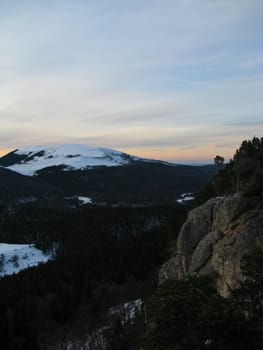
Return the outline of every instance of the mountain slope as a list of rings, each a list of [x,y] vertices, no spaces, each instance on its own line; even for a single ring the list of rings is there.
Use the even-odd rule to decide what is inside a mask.
[[[90,197],[96,202],[110,201],[125,202],[146,202],[173,201],[179,197],[182,193],[189,192],[195,192],[211,180],[214,172],[214,166],[208,166],[199,167],[191,166],[170,166],[166,164],[143,162],[138,162],[128,165],[112,167],[97,167],[90,170],[66,171],[60,171],[59,169],[45,170],[39,172],[38,178],[47,183],[55,187],[64,191],[69,191],[68,195],[72,195],[77,194]]]
[[[36,146],[14,150],[0,159],[0,165],[4,166],[21,174],[31,176],[43,169],[53,167],[60,167],[64,170],[76,170],[90,168],[90,167],[105,166],[110,167],[123,165],[139,159],[118,151],[104,148],[95,148],[83,145],[79,145],[73,144],[74,145],[48,146]]]
[[[61,196],[62,194],[58,189],[44,182],[38,178],[34,178],[22,175],[8,169],[0,167],[0,204],[5,206],[11,202],[24,201],[33,197],[44,198],[51,196]]]

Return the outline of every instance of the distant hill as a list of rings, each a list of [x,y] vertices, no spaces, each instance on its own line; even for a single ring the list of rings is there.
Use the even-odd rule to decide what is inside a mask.
[[[142,160],[142,158],[135,157],[112,149],[90,147],[85,145],[71,144],[66,145],[52,146],[34,146],[15,150],[0,158],[0,165],[4,166],[21,174],[30,176],[34,175],[39,171],[46,168],[55,167],[60,167],[60,170],[81,170],[102,166],[109,167],[126,165],[135,162]]]
[[[93,148],[81,145],[65,145],[55,147],[39,146],[16,150],[0,158],[0,164],[8,171],[14,171],[28,176],[15,175],[23,182],[22,188],[29,183],[33,191],[37,185],[39,189],[45,187],[61,192],[65,196],[89,196],[96,202],[137,202],[144,203],[164,201],[175,201],[183,192],[195,192],[210,181],[215,172],[214,165],[197,166],[178,165],[161,161],[145,159],[129,155],[118,151],[102,148]]]

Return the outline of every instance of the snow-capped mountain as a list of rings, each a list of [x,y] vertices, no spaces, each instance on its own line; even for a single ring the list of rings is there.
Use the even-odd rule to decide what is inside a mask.
[[[177,165],[167,162],[136,157],[119,151],[103,148],[96,148],[83,145],[70,144],[57,146],[36,146],[17,149],[0,158],[0,173],[0,181],[5,190],[1,192],[0,205],[7,200],[19,202],[26,201],[30,198],[54,198],[62,198],[73,197],[90,198],[93,203],[148,203],[178,199],[182,193],[195,192],[211,180],[215,170],[214,166],[193,166]]]
[[[9,169],[24,175],[31,176],[35,174],[38,171],[49,167],[60,166],[65,170],[75,170],[91,168],[101,166],[113,167],[127,164],[133,161],[139,160],[139,158],[128,155],[119,151],[103,148],[96,148],[83,145],[74,144],[70,145],[50,146],[36,146],[18,149],[2,157],[2,165],[5,165]]]

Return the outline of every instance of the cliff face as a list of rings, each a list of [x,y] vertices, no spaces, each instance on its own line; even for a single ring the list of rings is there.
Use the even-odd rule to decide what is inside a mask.
[[[257,208],[257,203],[256,199],[247,198],[234,195],[234,196],[215,198],[210,200],[201,206],[191,211],[179,234],[176,247],[174,254],[162,267],[159,274],[159,280],[161,284],[165,279],[178,279],[182,278],[188,274],[212,274],[216,277],[217,289],[224,296],[228,296],[230,291],[238,286],[238,283],[242,278],[240,266],[240,262],[244,254],[251,252],[254,248],[259,247],[263,248],[263,210]]]

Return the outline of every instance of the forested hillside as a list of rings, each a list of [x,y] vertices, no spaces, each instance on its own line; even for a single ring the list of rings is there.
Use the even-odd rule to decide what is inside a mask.
[[[25,270],[14,276],[7,276],[0,279],[0,318],[1,344],[6,349],[45,349],[50,345],[61,341],[63,334],[72,335],[103,326],[105,322],[105,313],[108,308],[119,303],[138,298],[143,298],[156,288],[158,267],[169,255],[169,245],[184,219],[186,211],[185,206],[111,207],[107,206],[86,206],[76,209],[46,208],[30,203],[2,215],[0,227],[0,242],[30,242],[47,251],[56,247],[56,259],[35,268]]]
[[[66,172],[56,168],[50,169],[45,169],[39,172],[37,178],[48,184],[57,188],[71,195],[79,194],[91,197],[95,202],[128,203],[141,203],[145,204],[174,202],[182,193],[189,192],[197,192],[206,184],[210,181],[215,173],[215,168],[213,165],[201,166],[191,166],[160,164],[162,163],[137,162],[136,164],[126,165],[119,167],[99,167],[87,170],[67,171]]]
[[[63,197],[64,192],[60,190],[53,186],[43,182],[39,179],[27,177],[19,174],[7,169],[0,167],[0,205],[4,210],[9,204],[13,204],[17,202],[29,201],[36,198],[43,199]]]

